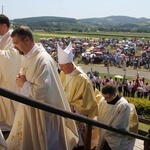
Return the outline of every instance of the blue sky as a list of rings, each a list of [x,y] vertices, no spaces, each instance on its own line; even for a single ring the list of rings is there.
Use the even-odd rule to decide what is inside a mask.
[[[88,18],[92,18],[96,17],[98,18],[110,16],[114,15],[115,16],[127,16],[139,18],[142,17],[149,18],[150,20],[150,0],[41,0],[23,0],[25,1],[19,0],[0,0],[0,13],[2,13],[2,5],[3,7],[3,14],[7,15],[10,19],[14,19],[32,17],[45,16],[49,16],[66,17],[78,19]]]

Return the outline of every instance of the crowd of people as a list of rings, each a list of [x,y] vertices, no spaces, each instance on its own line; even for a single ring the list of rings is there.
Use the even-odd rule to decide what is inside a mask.
[[[102,90],[100,89],[105,85],[110,82],[111,83],[115,85],[117,89],[118,94],[121,96],[127,97],[131,97],[135,98],[135,97],[139,98],[143,98],[148,99],[150,100],[150,86],[148,82],[145,82],[145,77],[141,78],[138,76],[139,72],[138,74],[137,72],[137,78],[132,80],[128,80],[127,78],[119,78],[113,77],[115,78],[109,77],[106,76],[106,75],[103,77],[98,76],[100,75],[95,76],[93,72],[87,72],[87,75],[90,79],[94,85],[98,90]]]
[[[80,62],[81,60],[85,63],[93,63],[102,64],[106,66],[114,66],[121,67],[124,65],[124,61],[126,62],[126,66],[129,67],[133,67],[134,69],[139,68],[141,68],[150,69],[150,42],[147,40],[143,38],[141,39],[137,39],[136,37],[133,39],[128,39],[124,38],[123,40],[113,39],[99,38],[101,39],[83,38],[72,38],[68,37],[66,38],[44,38],[40,39],[40,41],[48,52],[54,57],[56,57],[57,53],[56,48],[57,50],[57,44],[55,43],[59,42],[62,47],[67,47],[65,46],[69,44],[69,41],[71,41],[73,46],[73,50],[74,58],[78,57],[78,61]]]
[[[91,77],[82,71],[83,70],[75,65],[74,61],[75,52],[72,48],[76,49],[75,44],[72,45],[72,40],[68,39],[62,39],[62,41],[55,39],[50,40],[54,47],[44,47],[45,43],[41,43],[35,42],[32,30],[27,26],[22,25],[12,30],[10,28],[10,22],[7,16],[0,14],[0,58],[1,65],[0,70],[1,74],[0,83],[1,87],[8,89],[25,96],[46,104],[51,105],[70,112],[92,119],[96,120],[110,126],[126,131],[131,131],[137,134],[138,125],[138,121],[135,108],[131,105],[128,102],[121,94],[117,92],[117,85],[119,89],[119,82],[110,83],[113,81],[106,78],[106,85],[103,78],[102,82],[103,85],[100,93],[101,85],[96,83],[93,79],[91,83]],[[69,119],[20,103],[16,103],[9,99],[4,99],[4,97],[0,96],[0,149],[17,150],[25,150],[29,149],[36,150],[85,150],[87,134],[87,128],[86,124]],[[96,150],[131,150],[134,148],[135,138],[129,138],[128,136],[100,128],[101,129],[93,129],[92,138],[96,138],[97,142],[92,145],[91,149]],[[57,62],[51,56],[55,55],[51,50],[51,48],[56,48],[58,57]],[[5,139],[3,135],[6,131],[10,133]],[[79,40],[75,42],[79,44]],[[84,46],[88,46],[85,42]]]

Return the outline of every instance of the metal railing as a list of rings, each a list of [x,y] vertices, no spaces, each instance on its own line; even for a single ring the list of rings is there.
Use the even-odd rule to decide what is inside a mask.
[[[82,122],[86,123],[88,127],[88,137],[85,146],[85,150],[90,150],[91,142],[91,136],[92,126],[96,126],[100,128],[104,128],[104,129],[108,130],[125,135],[127,135],[138,139],[143,140],[150,142],[150,138],[137,134],[133,134],[135,133],[125,131],[115,128],[112,127],[97,121],[91,119],[74,113],[70,112],[67,111],[51,105],[49,104],[43,103],[28,97],[21,95],[5,89],[4,88],[0,88],[0,95],[18,102],[43,110],[63,117],[68,118]]]

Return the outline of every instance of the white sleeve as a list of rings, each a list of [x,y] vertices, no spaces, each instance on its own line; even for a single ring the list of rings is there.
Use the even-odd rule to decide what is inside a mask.
[[[30,83],[26,81],[23,86],[21,91],[23,95],[29,97],[29,93]]]

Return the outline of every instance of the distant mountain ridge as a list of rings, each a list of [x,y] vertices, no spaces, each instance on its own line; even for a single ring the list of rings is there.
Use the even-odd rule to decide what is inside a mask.
[[[141,18],[137,18],[125,16],[108,16],[110,17],[97,18],[93,18],[81,19],[81,21],[86,22],[101,23],[110,23],[115,25],[119,24],[134,23],[141,23],[146,22],[144,23],[149,22],[150,22],[150,19],[144,18],[145,17]]]
[[[87,31],[91,32],[96,31],[106,30],[107,31],[121,31],[140,32],[150,32],[150,19],[146,18],[137,18],[125,16],[111,16],[100,18],[92,18],[78,19],[62,17],[46,16],[43,16],[39,17],[31,17],[29,18],[15,19],[11,21],[17,26],[22,25],[28,25],[28,26],[33,28],[34,29],[43,29],[49,31],[81,31],[79,32]]]

